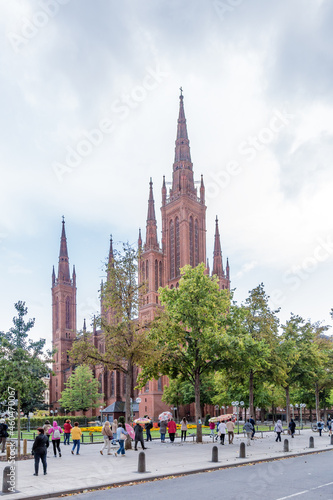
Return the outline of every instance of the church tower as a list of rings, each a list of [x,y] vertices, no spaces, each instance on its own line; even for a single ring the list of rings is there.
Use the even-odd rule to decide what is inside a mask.
[[[70,273],[69,262],[65,229],[65,222],[63,217],[57,278],[53,267],[52,280],[52,340],[53,348],[57,351],[54,355],[54,360],[53,369],[54,375],[51,376],[50,385],[50,406],[53,411],[58,410],[60,406],[58,401],[64,388],[64,384],[71,374],[71,366],[69,361],[68,350],[70,350],[76,333],[76,278],[75,267],[73,267],[72,279]]]

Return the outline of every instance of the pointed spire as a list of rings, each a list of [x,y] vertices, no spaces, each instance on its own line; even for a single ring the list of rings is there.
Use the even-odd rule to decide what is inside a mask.
[[[226,276],[229,281],[230,279],[230,270],[229,261],[227,257],[226,270]]]
[[[110,244],[109,253],[108,264],[114,266],[114,260],[113,243],[113,239],[111,234],[110,237]]]
[[[72,275],[73,285],[75,288],[76,284],[76,274],[75,265],[73,265],[73,271]]]
[[[215,238],[214,245],[213,266],[212,275],[216,275],[220,278],[224,277],[223,267],[222,260],[222,256],[220,238],[218,222],[218,217],[216,216]]]
[[[138,249],[141,250],[142,248],[142,241],[141,232],[141,228],[139,228],[139,232],[138,243]]]
[[[52,278],[52,286],[56,285],[55,284],[55,279],[56,281],[55,274],[55,270],[53,265]]]
[[[191,161],[189,142],[184,108],[184,98],[182,88],[180,88],[181,92],[180,97],[179,114],[177,126],[177,132],[175,152],[175,158],[173,168],[173,173],[172,194],[175,194],[181,190],[179,189],[186,184],[186,191],[194,193],[195,189],[193,175],[193,165]],[[183,173],[186,177],[188,182],[180,181]]]
[[[67,247],[67,243],[65,229],[65,221],[63,215],[62,220],[62,228],[60,248],[59,258],[58,271],[58,280],[61,281],[70,282],[70,276],[69,263]]]
[[[84,318],[83,329],[84,334],[86,331],[86,319]]]
[[[210,271],[209,260],[207,257],[207,265],[206,263],[207,274],[210,275]]]
[[[157,237],[157,225],[156,221],[154,204],[153,189],[153,185],[152,178],[150,178],[149,198],[148,203],[148,208],[146,228],[146,238],[145,249],[152,248],[159,248]]]
[[[201,179],[200,192],[200,200],[202,204],[205,204],[205,189],[203,179],[203,175],[201,175]]]
[[[165,176],[163,176],[162,193],[162,206],[165,206],[166,202],[167,192],[166,187]]]

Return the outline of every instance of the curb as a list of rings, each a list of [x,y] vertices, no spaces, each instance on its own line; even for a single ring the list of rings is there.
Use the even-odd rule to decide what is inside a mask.
[[[131,484],[139,484],[143,482],[148,482],[156,480],[160,480],[172,477],[178,477],[226,469],[247,465],[253,465],[257,463],[269,462],[302,456],[333,451],[333,447],[328,449],[324,449],[298,453],[288,453],[288,455],[279,456],[260,459],[256,459],[246,462],[242,461],[238,463],[222,465],[218,467],[206,467],[190,471],[186,471],[152,476],[148,478],[136,479],[114,482],[87,488],[76,488],[53,493],[21,497],[25,500],[37,500],[57,498],[61,496],[64,496],[72,494],[102,490],[108,487],[125,486]]]

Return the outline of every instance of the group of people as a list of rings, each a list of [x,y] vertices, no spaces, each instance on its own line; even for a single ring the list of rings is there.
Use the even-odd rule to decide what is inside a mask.
[[[64,431],[57,423],[57,421],[53,421],[53,425],[46,419],[44,426],[36,428],[38,433],[33,444],[32,451],[35,461],[35,471],[34,475],[38,477],[39,467],[39,462],[42,461],[44,475],[47,475],[47,450],[49,446],[49,442],[50,436],[52,442],[54,457],[61,456],[61,451],[60,446],[61,436],[64,432],[64,445],[69,444],[69,439],[72,435],[73,446],[71,452],[74,455],[76,449],[76,455],[79,455],[82,432],[77,421],[74,423],[74,427],[71,426],[71,421],[67,419],[64,425]]]

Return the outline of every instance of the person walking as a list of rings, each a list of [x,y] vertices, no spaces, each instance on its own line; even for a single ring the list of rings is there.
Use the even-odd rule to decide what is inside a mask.
[[[100,451],[100,454],[103,455],[103,451],[106,447],[108,453],[106,454],[111,455],[111,442],[113,435],[113,434],[111,430],[110,423],[109,421],[105,421],[102,428],[102,433],[104,440],[103,446]]]
[[[110,426],[113,437],[113,440],[116,440],[117,438],[117,433],[118,423],[117,419],[115,419],[112,421]]]
[[[141,444],[142,449],[146,449],[144,445],[143,429],[141,425],[138,423],[137,422],[134,429],[135,433],[135,446],[134,450],[137,451],[137,445],[139,441]]]
[[[146,422],[145,426],[146,434],[146,441],[152,441],[152,438],[150,430],[153,428],[153,425],[151,421],[150,422]],[[149,418],[148,416],[145,418]]]
[[[324,423],[322,419],[321,419],[317,422],[317,426],[319,433],[320,438],[322,435],[322,431],[324,427]]]
[[[44,434],[44,435],[47,436],[48,441],[50,437],[49,432],[49,431],[51,428],[52,427],[49,420],[45,420],[45,422],[43,426]]]
[[[71,420],[67,419],[65,423],[64,424],[64,445],[68,444],[69,446],[70,442],[70,438],[72,426],[71,425]]]
[[[160,423],[160,429],[161,443],[165,443],[165,436],[167,428],[167,421],[163,420]]]
[[[281,420],[277,420],[276,424],[275,425],[274,430],[277,434],[276,440],[275,440],[276,442],[280,441],[281,443],[281,433],[283,432],[283,428],[282,425]]]
[[[330,415],[328,415],[327,422],[327,427],[329,431],[329,435],[332,435],[332,421]]]
[[[184,440],[185,443],[187,431],[188,425],[188,423],[185,417],[183,417],[181,424],[181,443]]]
[[[172,417],[167,424],[170,441],[172,443],[174,443],[175,436],[177,429],[177,427],[175,422]]]
[[[7,432],[8,426],[4,418],[1,418],[0,421],[0,437],[1,453],[5,453],[6,449],[6,445],[7,437],[9,436],[8,431]]]
[[[63,433],[63,430],[58,426],[56,421],[53,421],[53,426],[49,428],[48,434],[51,435],[52,442],[53,446],[54,456],[55,458],[57,455],[57,449],[58,451],[59,457],[61,457],[60,442],[61,437],[61,433]]]
[[[213,422],[209,422],[210,435],[213,439],[214,442],[214,437],[215,423]]]
[[[254,438],[255,432],[255,419],[254,421],[253,416],[250,416],[249,422],[250,422],[253,427],[252,435],[251,436],[251,440],[255,439]]]
[[[116,458],[120,452],[123,458],[125,455],[125,451],[124,442],[128,433],[123,428],[121,423],[119,423],[118,426],[116,436],[117,434],[117,439],[119,442],[119,448],[115,454]]]
[[[293,439],[295,434],[296,425],[292,417],[291,420],[288,427],[289,427],[290,434]]]
[[[74,427],[72,427],[71,432],[73,442],[73,446],[71,452],[73,456],[74,454],[75,448],[77,448],[76,453],[76,455],[79,455],[80,446],[80,442],[82,434],[82,432],[80,428],[79,429],[79,424],[80,423],[76,422],[74,423]]]
[[[47,473],[47,449],[49,446],[49,439],[45,436],[43,427],[38,427],[37,429],[38,433],[34,441],[32,448],[32,452],[34,456],[34,463],[35,471],[34,475],[38,477],[39,465],[39,461],[41,460],[43,467],[43,471],[45,476]]]
[[[247,439],[247,446],[250,446],[251,443],[250,443],[252,435],[253,430],[253,426],[248,419],[246,423],[245,423],[243,427],[243,431],[246,433]]]
[[[228,442],[229,444],[233,444],[234,435],[234,431],[235,425],[231,418],[227,421],[226,425],[228,433]]]
[[[220,436],[220,444],[224,445],[226,431],[227,429],[225,422],[220,422],[219,427],[218,425],[218,429]]]

